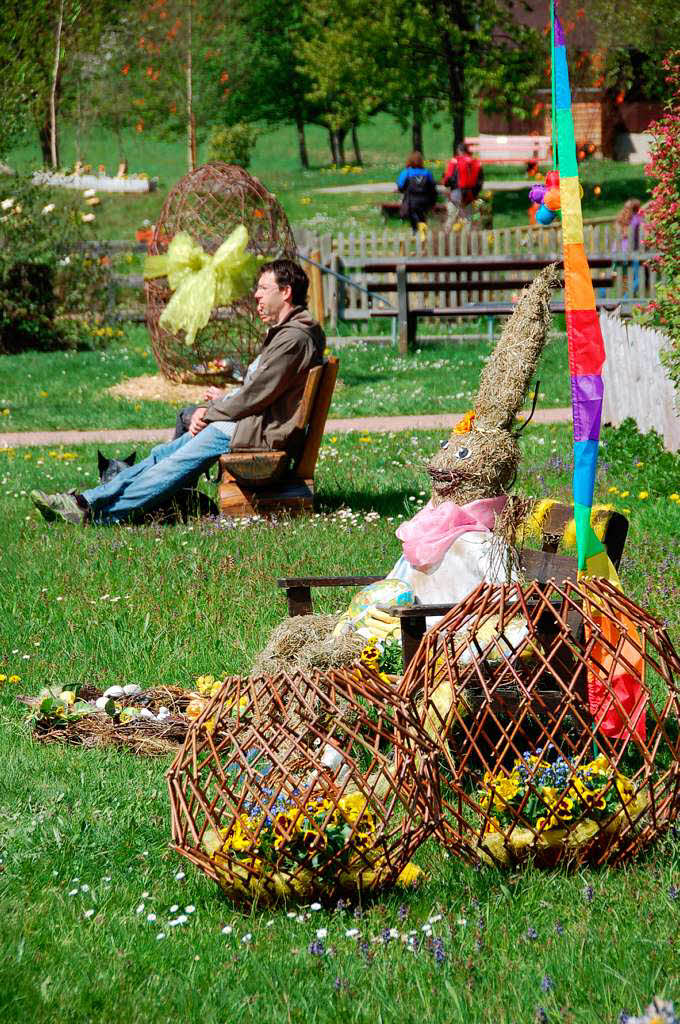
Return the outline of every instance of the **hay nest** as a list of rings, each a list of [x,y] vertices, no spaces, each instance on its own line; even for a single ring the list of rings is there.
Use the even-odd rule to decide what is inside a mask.
[[[365,641],[356,634],[346,634],[340,637],[333,637],[332,632],[340,618],[340,614],[326,615],[315,614],[287,618],[274,629],[264,649],[257,655],[252,672],[253,676],[274,675],[280,672],[305,671],[314,668],[323,670],[349,666],[356,661]]]
[[[171,714],[161,722],[146,718],[136,718],[127,722],[120,722],[120,716],[112,717],[103,710],[72,720],[50,715],[39,715],[42,697],[21,696],[16,698],[34,711],[33,734],[39,742],[56,743],[93,748],[111,747],[122,748],[141,756],[160,756],[175,752],[184,741],[191,722],[185,713],[193,696],[181,687],[163,686],[147,690],[133,696],[121,697],[115,701],[122,707],[142,707],[156,713],[164,705]],[[80,687],[79,700],[94,703],[104,692],[93,686]]]
[[[206,384],[195,384],[177,383],[169,380],[160,374],[156,374],[130,378],[126,378],[106,390],[110,395],[133,401],[159,401],[173,405],[198,404],[205,400]],[[228,393],[235,389],[238,385],[223,385],[224,390]]]

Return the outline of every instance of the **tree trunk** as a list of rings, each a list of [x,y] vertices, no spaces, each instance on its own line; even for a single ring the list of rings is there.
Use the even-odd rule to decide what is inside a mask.
[[[52,168],[57,170],[59,160],[56,111],[57,96],[61,74],[60,69],[60,54],[64,7],[64,0],[61,0],[59,10],[56,33],[55,59],[49,100],[50,122],[50,159]]]
[[[186,73],[187,117],[187,145],[188,168],[191,173],[196,168],[196,148],[195,119],[193,111],[192,70],[192,0],[189,0],[187,7],[187,50]]]
[[[38,131],[43,167],[49,167],[51,162],[51,137],[49,111],[44,112],[44,118],[38,122]]]
[[[296,125],[300,160],[301,166],[305,169],[309,169],[309,162],[308,153],[306,145],[304,120],[299,112],[296,116]]]
[[[414,106],[412,125],[412,149],[415,151],[424,152],[423,145],[423,126],[420,111]]]
[[[445,34],[443,41],[443,48],[447,74],[448,86],[448,100],[451,119],[453,142],[452,152],[456,152],[457,145],[464,141],[465,101],[465,70],[462,56],[454,50],[449,35]]]
[[[338,129],[340,130],[329,129],[329,138],[333,163],[338,167],[344,166],[345,160],[344,142],[346,134],[346,129]]]
[[[335,132],[336,146],[336,150],[338,158],[336,162],[338,166],[344,166],[346,162],[345,153],[345,141],[347,130],[343,128],[338,130]]]
[[[355,166],[363,166],[363,161],[359,143],[357,124],[353,123],[351,131],[352,135],[352,141],[354,152]]]

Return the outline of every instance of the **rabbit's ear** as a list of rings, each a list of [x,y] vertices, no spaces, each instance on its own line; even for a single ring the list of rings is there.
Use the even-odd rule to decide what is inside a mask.
[[[492,427],[509,429],[517,413],[521,409],[547,338],[551,320],[549,305],[552,290],[558,283],[557,264],[552,264],[540,272],[529,287],[523,291],[512,315],[506,324],[494,350],[482,373],[475,409],[475,427]]]

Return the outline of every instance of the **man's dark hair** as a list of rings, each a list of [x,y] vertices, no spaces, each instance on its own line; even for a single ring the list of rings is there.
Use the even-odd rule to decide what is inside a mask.
[[[291,286],[291,301],[293,305],[306,307],[307,301],[307,296],[309,284],[308,278],[301,266],[292,260],[283,258],[275,260],[261,265],[259,272],[260,277],[266,272],[273,272],[277,285],[281,288],[287,286]]]
[[[464,142],[460,142],[457,147],[457,154],[462,155],[472,156],[472,151],[469,145]]]
[[[415,169],[424,169],[424,159],[421,151],[413,150],[407,159],[406,166],[407,167]]]

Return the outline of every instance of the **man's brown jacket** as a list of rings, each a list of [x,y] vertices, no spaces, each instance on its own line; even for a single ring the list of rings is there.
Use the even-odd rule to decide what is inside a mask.
[[[243,386],[234,394],[210,403],[204,416],[206,422],[229,420],[237,423],[230,450],[253,448],[286,450],[294,454],[301,440],[300,431],[295,426],[295,418],[302,396],[308,371],[322,363],[326,337],[321,327],[303,307],[295,307],[283,322],[268,329],[256,367],[247,373]]]

